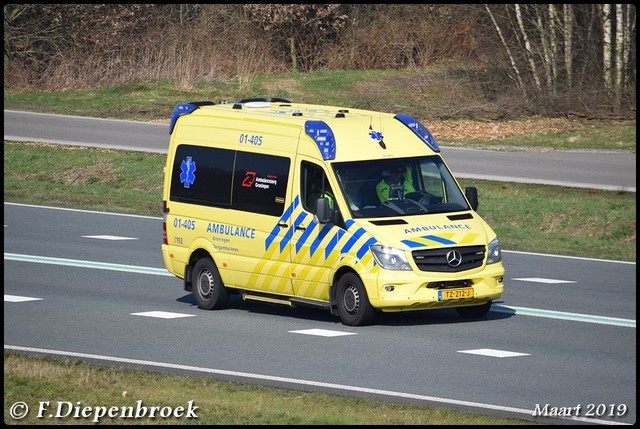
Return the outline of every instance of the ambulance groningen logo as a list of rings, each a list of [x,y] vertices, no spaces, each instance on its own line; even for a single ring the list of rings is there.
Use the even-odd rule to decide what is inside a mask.
[[[196,171],[196,164],[192,160],[192,156],[187,156],[186,159],[182,161],[181,166],[181,170],[180,179],[183,184],[185,188],[189,188],[191,184],[193,184],[195,180],[195,176],[194,172]]]

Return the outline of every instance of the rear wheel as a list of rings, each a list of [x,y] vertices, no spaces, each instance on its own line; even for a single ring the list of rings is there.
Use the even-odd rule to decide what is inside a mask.
[[[196,263],[193,272],[193,290],[196,301],[199,308],[207,310],[218,309],[226,307],[230,296],[229,290],[225,287],[215,264],[210,258],[203,258]]]
[[[337,294],[338,314],[343,324],[350,326],[363,326],[372,323],[375,316],[375,311],[369,301],[363,284],[360,278],[356,274],[348,273],[341,277],[337,284]]]
[[[489,301],[484,304],[476,306],[456,307],[456,311],[464,318],[483,318],[490,310],[492,303],[493,302]]]

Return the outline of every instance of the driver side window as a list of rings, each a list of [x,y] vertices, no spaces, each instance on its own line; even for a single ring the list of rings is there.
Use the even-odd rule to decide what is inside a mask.
[[[305,210],[311,213],[315,213],[317,198],[324,197],[329,200],[329,204],[332,209],[336,208],[334,193],[333,192],[323,169],[319,166],[310,162],[302,161],[301,166],[301,187],[300,191],[302,204]]]

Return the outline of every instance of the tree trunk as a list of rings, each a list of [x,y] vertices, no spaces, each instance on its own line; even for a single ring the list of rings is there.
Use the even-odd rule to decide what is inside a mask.
[[[528,100],[528,95],[520,74],[518,67],[507,43],[503,35],[502,31],[493,14],[490,9],[488,4],[484,4],[485,8],[504,47],[514,72],[517,83],[525,99]]]
[[[531,72],[536,88],[538,92],[541,90],[541,85],[534,59],[534,57],[528,35],[524,27],[520,6],[519,4],[515,4],[515,6],[517,21],[521,31],[525,45],[525,49]]]
[[[556,46],[555,37],[555,24],[551,18],[552,14],[550,12],[550,17],[546,23],[543,18],[544,11],[541,8],[535,7],[536,23],[542,48],[543,58],[543,66],[545,71],[546,85],[547,92],[555,93],[555,57],[552,46]]]
[[[563,7],[564,25],[563,29],[564,43],[564,61],[567,79],[567,82],[570,89],[573,85],[573,47],[572,43],[573,33],[573,5],[568,4],[564,4]]]
[[[290,47],[291,67],[291,71],[295,73],[298,71],[297,66],[297,55],[295,47],[295,38],[292,34],[290,37]]]
[[[616,24],[614,53],[615,51],[615,62],[614,105],[617,112],[620,108],[622,103],[623,83],[624,55],[623,57],[625,47],[624,36],[625,29],[623,15],[623,5],[620,4],[616,4],[615,16]]]
[[[606,90],[611,90],[613,87],[612,76],[611,69],[612,71],[611,62],[612,33],[611,18],[611,5],[607,4],[602,4],[602,13],[603,47],[603,64],[604,82]]]

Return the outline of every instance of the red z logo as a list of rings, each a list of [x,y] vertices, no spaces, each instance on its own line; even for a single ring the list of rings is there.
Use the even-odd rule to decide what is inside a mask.
[[[255,181],[256,176],[256,172],[254,172],[248,171],[245,177],[242,182],[242,186],[245,187],[252,187],[252,186]]]

